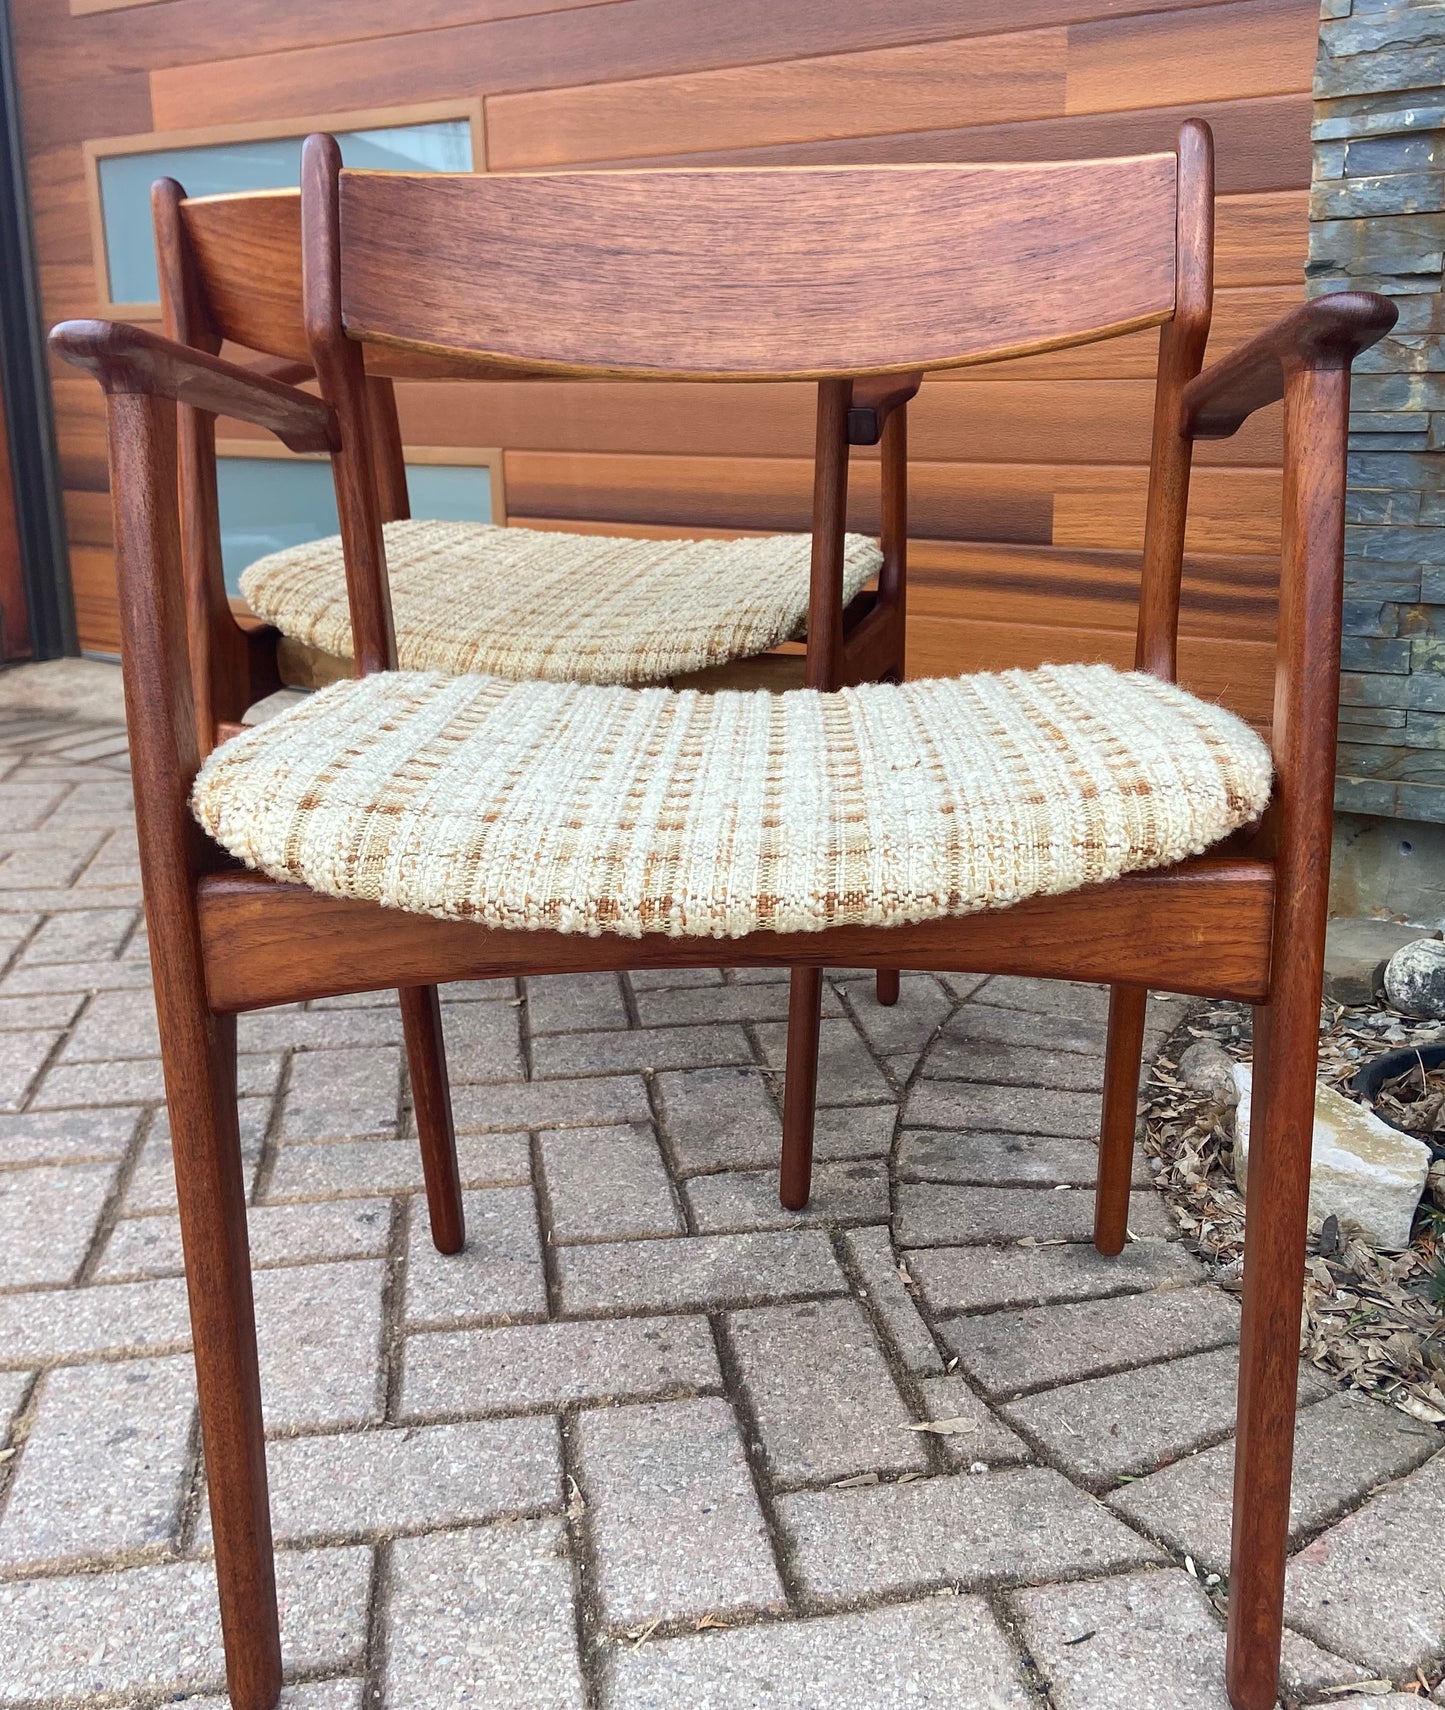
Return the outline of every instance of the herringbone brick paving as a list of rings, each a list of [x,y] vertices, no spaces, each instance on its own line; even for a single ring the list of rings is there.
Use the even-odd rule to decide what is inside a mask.
[[[1226,1565],[1236,1308],[1181,1246],[1141,1160],[1127,1252],[1103,1261],[1087,1245],[1105,994],[1004,978],[905,976],[898,1008],[877,1007],[869,974],[832,974],[825,1013],[815,1201],[795,1217],[775,1200],[786,974],[709,971],[481,983],[444,992],[470,1242],[453,1260],[431,1249],[394,1006],[385,992],[244,1017],[240,1034],[243,1127],[291,1710],[419,1710],[460,1704],[598,1710],[1043,1707],[1222,1707],[1223,1628],[1203,1583]],[[0,715],[0,1707],[214,1703],[222,1682],[179,1246],[121,729],[69,715]],[[1445,1637],[1439,1435],[1304,1371],[1285,1682],[1291,1702],[1363,1677],[1435,1680]],[[1183,1012],[1161,998],[1150,1020],[1157,1045]]]

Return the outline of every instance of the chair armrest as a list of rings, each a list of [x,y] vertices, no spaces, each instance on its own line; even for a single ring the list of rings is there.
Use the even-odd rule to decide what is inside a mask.
[[[880,442],[884,425],[889,415],[896,409],[904,405],[918,392],[923,376],[921,372],[898,375],[883,375],[861,378],[854,381],[847,417],[848,444],[853,445],[874,445]]]
[[[1394,326],[1398,313],[1390,299],[1374,293],[1350,292],[1325,295],[1300,306],[1188,383],[1183,393],[1183,432],[1187,438],[1223,438],[1234,434],[1250,414],[1283,398],[1286,372],[1300,368],[1322,370],[1348,368],[1358,354],[1380,340]]]
[[[295,452],[329,452],[339,444],[334,412],[314,396],[217,357],[128,324],[102,321],[70,321],[59,324],[50,334],[50,346],[63,359],[93,374],[108,393],[142,393],[175,400],[201,410],[240,419],[270,431]]]

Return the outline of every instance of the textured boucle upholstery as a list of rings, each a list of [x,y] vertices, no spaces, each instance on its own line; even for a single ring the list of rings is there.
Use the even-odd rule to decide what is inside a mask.
[[[213,751],[200,772],[191,800],[200,824],[246,865],[327,894],[512,928],[715,937],[957,916],[1169,863],[1202,849],[1260,814],[1272,774],[1267,747],[1235,716],[1154,678],[1094,665],[856,688],[838,694],[637,690],[392,672],[337,684]]]
[[[384,533],[399,664],[403,669],[488,674],[515,680],[642,684],[760,653],[797,634],[807,618],[811,540],[807,534],[732,539],[660,540],[605,537],[457,522],[403,521],[385,524]],[[340,539],[332,537],[265,556],[243,571],[240,589],[252,609],[288,636],[334,655],[350,657],[352,642]],[[850,601],[881,567],[880,548],[866,537],[848,535],[845,548],[844,599]]]

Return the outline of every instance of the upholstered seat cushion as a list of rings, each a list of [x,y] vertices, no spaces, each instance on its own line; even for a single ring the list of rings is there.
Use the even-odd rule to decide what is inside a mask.
[[[858,688],[837,694],[637,690],[393,672],[337,684],[214,750],[201,770],[191,799],[200,824],[248,867],[331,895],[512,928],[725,938],[761,929],[812,930],[845,923],[896,924],[993,908],[1180,860],[1256,817],[1267,801],[1272,774],[1267,746],[1234,715],[1153,678],[1094,664]]]
[[[619,538],[467,523],[417,520],[388,523],[384,532],[399,663],[403,669],[488,674],[515,680],[642,684],[763,652],[800,632],[808,611],[810,536],[782,535],[737,539],[669,540]],[[287,635],[334,655],[351,656],[352,643],[341,542],[333,537],[265,556],[242,572],[241,589],[251,608]],[[845,545],[844,598],[849,601],[879,571],[882,555],[874,541],[850,534]]]

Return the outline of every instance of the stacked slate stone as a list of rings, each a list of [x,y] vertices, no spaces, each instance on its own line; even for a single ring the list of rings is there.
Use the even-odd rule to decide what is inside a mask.
[[[1400,311],[1395,331],[1356,363],[1351,416],[1341,723],[1336,806],[1347,811],[1445,823],[1445,299],[1441,295],[1445,224],[1445,0],[1325,0],[1316,75],[1309,278],[1310,294],[1364,288],[1391,295]]]

